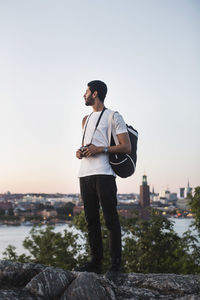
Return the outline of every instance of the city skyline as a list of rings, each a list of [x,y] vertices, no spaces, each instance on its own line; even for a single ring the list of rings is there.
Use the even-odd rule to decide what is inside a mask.
[[[83,96],[89,80],[98,79],[105,81],[108,86],[108,94],[105,101],[107,107],[120,112],[127,123],[134,126],[139,131],[138,148],[138,159],[135,175],[126,179],[117,178],[118,193],[139,193],[142,175],[146,173],[148,177],[148,184],[157,192],[167,187],[173,192],[178,192],[179,187],[186,187],[188,179],[192,188],[200,185],[200,141],[199,137],[200,121],[198,114],[200,107],[199,95],[200,91],[199,41],[200,3],[196,0],[171,0],[163,2],[156,0],[126,1],[126,5],[118,0],[95,2],[90,1],[53,1],[31,2],[10,0],[0,2],[0,38],[1,42],[0,57],[1,68],[0,73],[0,109],[1,113],[0,124],[1,147],[0,164],[0,192],[25,193],[79,193],[79,184],[77,176],[80,162],[74,155],[81,142],[81,122],[83,117],[91,112],[91,108],[85,106]]]
[[[181,193],[184,195],[186,194],[188,190],[193,194],[196,187],[192,187],[189,182],[189,180],[188,179],[187,185],[183,185],[179,187],[176,188],[176,191],[170,189],[169,186],[162,187],[162,189],[158,190],[155,189],[154,184],[151,186],[149,186],[148,181],[147,179],[147,183],[150,188],[149,191],[152,194],[159,195],[163,196],[161,195],[165,192],[169,192],[173,194],[174,192],[180,197],[186,197],[180,195]],[[18,192],[16,193],[9,190],[8,190],[4,192],[0,192],[0,195],[13,194],[62,194],[68,195],[72,194],[77,195],[79,194],[79,191],[71,193],[60,193],[59,191],[55,193],[41,192],[23,192]],[[141,191],[137,192],[132,191],[128,193],[124,192],[117,192],[117,194],[132,194],[139,195]],[[142,183],[143,185],[143,178],[145,177],[147,178],[146,174],[144,173],[142,177],[141,182],[139,188],[139,190]]]

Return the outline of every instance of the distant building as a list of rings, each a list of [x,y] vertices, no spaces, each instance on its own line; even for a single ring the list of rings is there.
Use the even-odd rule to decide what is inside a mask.
[[[155,194],[154,187],[153,185],[152,192],[150,192],[150,202],[151,204],[154,200]]]
[[[146,208],[150,206],[150,198],[149,185],[147,183],[147,176],[145,175],[143,175],[142,181],[142,185],[140,187],[140,216],[143,218],[149,218],[149,212]]]
[[[11,209],[12,207],[12,203],[11,202],[3,201],[1,202],[0,203],[0,209],[5,210]]]
[[[153,201],[151,201],[152,203],[155,202],[159,201],[160,197],[159,198],[159,193],[157,193],[153,192],[155,193],[150,195],[151,198],[149,198]]]
[[[185,190],[185,198],[187,198],[189,194],[193,193],[192,192],[192,189],[189,184],[189,180],[188,179],[188,184],[186,189]]]
[[[179,198],[184,198],[185,192],[185,188],[179,188]]]
[[[170,191],[169,190],[165,190],[165,197],[168,201],[170,198]]]
[[[140,204],[141,208],[144,208],[150,206],[150,198],[149,185],[147,183],[147,176],[145,175],[143,175],[142,184],[140,187]]]
[[[131,202],[129,203],[125,203],[119,202],[117,206],[118,213],[122,216],[126,218],[135,217],[139,214],[137,212],[139,208],[139,204],[135,202],[136,203]]]
[[[165,198],[167,200],[171,199],[170,198],[170,191],[168,189],[164,189],[160,191],[159,194],[160,199],[164,199]]]
[[[58,215],[56,210],[49,210],[45,209],[41,211],[36,212],[38,213],[37,214],[42,216],[43,218],[54,217]]]
[[[63,206],[67,203],[72,202],[70,203],[76,204],[78,201],[79,200],[78,197],[66,196],[64,197],[54,198],[50,197],[52,198],[47,198],[47,202],[48,200],[51,204],[52,205],[55,207],[60,207],[61,205]]]
[[[169,200],[172,201],[176,201],[177,199],[177,193],[171,193],[170,196]]]
[[[189,180],[188,181],[187,187],[183,187],[179,188],[179,195],[178,195],[180,199],[182,199],[187,198],[190,193],[192,193],[192,188],[190,187]]]
[[[23,202],[37,203],[41,203],[45,204],[47,201],[45,197],[33,195],[25,195],[23,198]]]
[[[167,204],[168,200],[168,199],[164,197],[160,197],[159,201],[161,202],[159,203],[166,204]]]
[[[75,215],[79,214],[84,210],[84,206],[82,205],[76,205],[78,206],[74,206],[73,209],[73,215]]]

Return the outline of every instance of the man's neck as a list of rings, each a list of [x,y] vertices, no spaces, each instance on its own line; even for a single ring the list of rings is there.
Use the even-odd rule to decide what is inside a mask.
[[[92,107],[94,112],[98,112],[103,110],[104,106],[104,103],[100,101],[97,101]]]

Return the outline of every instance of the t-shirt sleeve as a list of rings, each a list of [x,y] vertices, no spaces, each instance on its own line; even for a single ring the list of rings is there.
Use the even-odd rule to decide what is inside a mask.
[[[126,133],[127,131],[126,123],[125,122],[122,116],[117,112],[114,114],[114,118],[113,116],[116,132],[116,134]]]

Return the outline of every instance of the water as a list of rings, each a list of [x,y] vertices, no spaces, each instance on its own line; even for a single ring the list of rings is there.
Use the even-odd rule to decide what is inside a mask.
[[[25,238],[26,237],[30,236],[30,231],[32,227],[33,226],[27,226],[23,225],[17,226],[11,226],[1,225],[0,228],[0,259],[4,258],[3,257],[3,253],[7,247],[8,245],[12,245],[16,247],[16,251],[18,255],[24,253],[28,255],[30,255],[30,254],[22,245]],[[79,235],[78,239],[78,243],[82,244],[84,239],[80,231],[73,227],[71,227],[67,224],[58,224],[54,229],[55,232],[59,232],[63,233],[66,228],[69,231],[73,231],[74,233]],[[44,228],[44,226],[41,227]]]
[[[11,244],[16,247],[16,251],[18,255],[24,253],[29,254],[29,252],[24,249],[22,245],[22,243],[25,238],[26,237],[30,235],[29,233],[31,229],[31,226],[23,226],[25,225],[17,226],[7,226],[1,225],[0,228],[0,259],[4,258],[2,253],[3,253],[9,244]],[[181,237],[183,233],[189,229],[189,227],[193,220],[191,219],[178,219],[170,218],[172,219],[169,219],[174,221],[174,229]],[[62,232],[65,230],[63,229],[73,230],[76,234],[77,232],[78,231],[74,228],[70,228],[68,224],[62,224],[64,225],[59,225],[55,227],[55,232]],[[195,230],[193,233],[196,234]]]
[[[190,224],[191,225],[193,221],[193,219],[179,218],[181,219],[173,218],[169,218],[169,220],[174,222],[174,230],[180,235],[178,236],[182,236],[184,232],[185,232],[189,229],[191,229],[193,233],[193,234],[197,234],[197,233],[193,228],[189,228]]]

